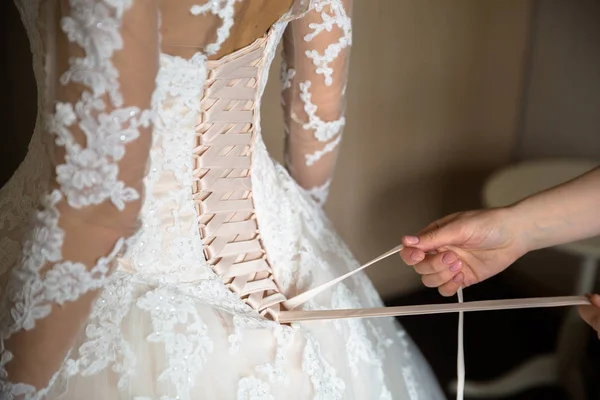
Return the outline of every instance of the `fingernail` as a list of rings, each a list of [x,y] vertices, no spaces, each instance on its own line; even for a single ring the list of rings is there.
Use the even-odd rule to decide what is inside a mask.
[[[459,283],[462,282],[463,278],[463,274],[461,273],[453,277],[452,281],[455,283]]]
[[[417,251],[413,251],[410,256],[411,260],[416,261],[422,261],[424,257],[424,256],[421,252]]]
[[[462,265],[462,263],[463,262],[459,261],[449,267],[450,271],[455,272],[461,269]]]
[[[450,252],[449,252],[445,254],[444,255],[442,258],[442,262],[447,265],[453,264],[457,259],[457,257],[454,253]]]
[[[414,245],[419,243],[419,241],[418,237],[412,236],[406,236],[405,239],[408,244]]]

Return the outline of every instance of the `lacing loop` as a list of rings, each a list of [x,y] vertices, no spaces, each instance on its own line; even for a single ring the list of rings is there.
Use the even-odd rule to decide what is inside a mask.
[[[250,173],[251,163],[251,149],[254,137],[255,115],[254,104],[258,95],[258,72],[263,56],[264,38],[254,43],[247,53],[226,58],[226,62],[218,61],[208,61],[210,70],[202,99],[200,120],[196,128],[196,145],[193,150],[194,163],[193,198],[198,216],[199,227],[204,246],[204,254],[209,264],[225,285],[264,317],[276,320],[286,298],[277,287],[261,240],[253,203]]]

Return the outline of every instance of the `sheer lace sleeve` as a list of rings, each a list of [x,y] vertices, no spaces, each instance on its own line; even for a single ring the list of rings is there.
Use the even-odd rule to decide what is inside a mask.
[[[13,267],[2,295],[0,377],[1,399],[20,399],[41,398],[72,345],[74,337],[85,321],[96,292],[103,286],[116,256],[122,252],[127,239],[136,231],[151,140],[151,103],[158,67],[158,10],[155,0],[43,0],[40,9],[40,21],[44,33],[47,61],[46,97],[48,101],[45,134],[54,168],[49,173],[47,190],[33,216],[20,261]]]
[[[345,93],[348,70],[349,52],[351,44],[351,0],[317,0],[310,10],[302,17],[290,23],[284,35],[284,62],[282,68],[283,102],[286,126],[286,164],[291,176],[321,204],[325,202],[336,161],[342,131],[344,124]]]

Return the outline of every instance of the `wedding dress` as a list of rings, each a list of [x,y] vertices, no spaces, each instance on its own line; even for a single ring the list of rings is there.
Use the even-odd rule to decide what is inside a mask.
[[[226,39],[234,17],[235,0],[214,0],[193,6],[189,12],[214,24],[213,41],[188,60],[160,52],[158,29],[160,16],[151,0],[16,0],[30,39],[37,82],[39,116],[26,159],[0,193],[0,271],[2,278],[0,384],[3,399],[169,400],[214,399],[440,399],[444,398],[426,362],[402,328],[392,319],[358,319],[278,323],[278,316],[289,299],[360,267],[322,212],[344,123],[343,107],[351,33],[349,0],[296,1],[291,10],[272,25],[264,37],[218,60],[208,60]],[[270,66],[281,38],[285,49],[282,79],[287,168],[272,161],[261,138],[260,105]],[[381,301],[369,280],[360,272],[302,303],[301,309],[311,311],[381,307]]]

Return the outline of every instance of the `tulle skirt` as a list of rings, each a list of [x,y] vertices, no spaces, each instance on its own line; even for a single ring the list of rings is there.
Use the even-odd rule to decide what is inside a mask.
[[[252,310],[214,276],[183,282],[145,276],[121,270],[112,275],[111,281],[95,304],[88,324],[81,332],[51,389],[50,399],[87,400],[307,399],[408,399],[435,400],[444,398],[429,367],[416,347],[401,327],[392,318],[360,319],[298,323],[288,326],[264,319]],[[292,296],[360,266],[320,209],[295,183],[283,168],[270,161],[264,148],[257,148],[254,160],[252,179],[257,218],[263,242],[278,285],[286,295]],[[359,274],[318,296],[304,305],[305,309],[359,308],[382,306],[378,295],[365,275]]]

